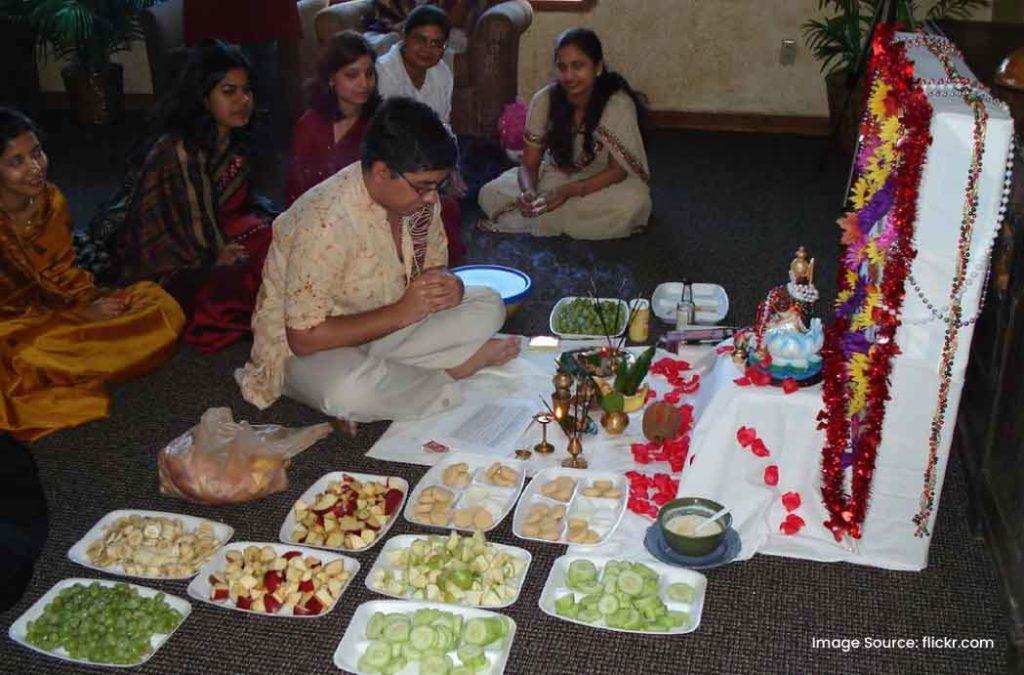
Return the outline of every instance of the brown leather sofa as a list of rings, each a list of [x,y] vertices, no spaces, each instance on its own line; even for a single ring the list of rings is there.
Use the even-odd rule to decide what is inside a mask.
[[[493,139],[498,133],[497,122],[504,106],[516,98],[518,86],[518,61],[520,37],[532,23],[533,11],[528,0],[507,0],[491,7],[481,15],[469,37],[467,51],[454,56],[454,88],[452,106],[452,128],[459,134]],[[321,42],[337,32],[347,29],[363,31],[365,20],[373,11],[373,0],[348,0],[322,9],[315,17],[316,36]],[[387,50],[397,38],[376,43],[377,50]]]

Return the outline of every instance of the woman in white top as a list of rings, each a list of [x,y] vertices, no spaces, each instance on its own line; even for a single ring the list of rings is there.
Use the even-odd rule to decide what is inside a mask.
[[[447,45],[451,27],[447,14],[441,8],[431,5],[421,5],[409,13],[404,25],[404,40],[394,46],[377,61],[377,79],[379,92],[384,99],[399,96],[409,97],[424,103],[433,109],[446,126],[450,128],[451,104],[454,82],[452,71],[442,59]]]

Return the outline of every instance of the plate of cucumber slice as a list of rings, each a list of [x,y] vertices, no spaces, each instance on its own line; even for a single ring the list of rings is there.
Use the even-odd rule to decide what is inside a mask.
[[[615,631],[656,634],[680,634],[692,632],[699,626],[707,583],[705,576],[692,570],[657,563],[639,562],[600,556],[566,555],[555,560],[539,600],[540,609],[549,615],[571,622]]]
[[[516,629],[515,622],[504,615],[486,610],[415,601],[381,600],[365,602],[357,608],[334,654],[334,664],[340,669],[358,675],[376,674],[471,675],[475,673],[498,675],[504,672]]]

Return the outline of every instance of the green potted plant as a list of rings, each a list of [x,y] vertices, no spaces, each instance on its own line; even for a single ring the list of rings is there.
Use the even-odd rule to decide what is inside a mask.
[[[802,27],[807,46],[819,62],[825,75],[831,123],[844,147],[852,151],[857,131],[859,112],[863,108],[864,92],[860,82],[848,93],[847,84],[850,72],[855,65],[863,47],[881,0],[818,0],[818,10],[824,15],[805,22]],[[916,29],[921,20],[956,19],[968,19],[975,10],[986,7],[990,4],[989,0],[892,0],[897,22],[902,23],[907,31]]]
[[[131,42],[141,39],[143,35],[139,17],[142,10],[155,4],[157,0],[24,0],[21,11],[36,35],[41,52],[59,59],[69,58],[70,62],[62,69],[62,76],[71,104],[76,111],[79,121],[86,124],[107,124],[120,116],[124,105],[122,65],[110,62],[112,54],[129,49]]]

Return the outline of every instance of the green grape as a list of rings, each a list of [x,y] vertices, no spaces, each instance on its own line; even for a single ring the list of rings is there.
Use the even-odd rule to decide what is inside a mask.
[[[182,619],[182,615],[167,604],[162,593],[150,599],[141,597],[136,590],[121,582],[108,588],[94,582],[88,586],[77,584],[62,590],[37,619],[28,623],[26,640],[31,644],[49,652],[63,647],[71,657],[99,663],[127,664],[141,660],[151,651],[150,639],[155,634],[171,632]]]

